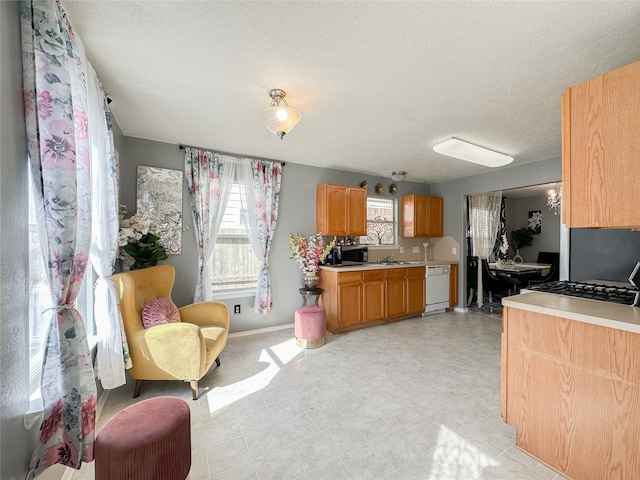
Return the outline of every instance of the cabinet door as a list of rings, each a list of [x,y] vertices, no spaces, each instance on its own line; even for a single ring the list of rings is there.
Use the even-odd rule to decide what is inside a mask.
[[[562,103],[562,167],[563,192],[562,207],[563,222],[569,227],[606,227],[619,228],[640,226],[640,210],[637,206],[640,200],[640,171],[637,165],[640,145],[640,62],[636,62],[565,90]]]
[[[442,237],[444,233],[443,224],[443,198],[437,197],[429,197],[429,204],[428,223],[427,236],[432,237]]]
[[[458,303],[458,264],[451,264],[450,277],[450,290],[449,294],[450,302],[450,306],[451,308],[455,307]]]
[[[426,280],[424,267],[408,268],[407,279],[407,296],[408,314],[418,314],[424,312],[426,303],[425,294],[426,293],[425,286]]]
[[[385,297],[384,270],[375,270],[373,271],[367,271],[363,272],[364,283],[363,284],[363,322],[369,322],[383,320],[385,317]]]
[[[361,281],[357,283],[348,283],[339,285],[338,292],[338,324],[340,327],[358,324],[362,322],[362,293],[363,289]]]
[[[355,236],[366,235],[366,189],[363,188],[329,184],[323,184],[316,187],[316,231],[321,233],[325,236],[344,236],[351,235]]]
[[[402,213],[401,226],[402,237],[443,237],[443,199],[439,197],[431,197],[419,195],[409,195],[402,197],[401,206]]]
[[[417,195],[402,196],[401,205],[402,214],[401,225],[402,237],[412,237],[427,236],[427,231],[428,225],[427,221],[428,211],[428,197]]]
[[[367,209],[367,191],[363,188],[348,188],[348,208],[347,235],[356,236],[363,236],[367,234],[367,221],[366,217]]]
[[[407,268],[396,268],[387,270],[386,277],[386,318],[393,318],[403,316],[407,314],[407,289],[406,278]]]

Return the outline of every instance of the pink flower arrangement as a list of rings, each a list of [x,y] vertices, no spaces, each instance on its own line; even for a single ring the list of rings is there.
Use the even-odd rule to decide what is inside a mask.
[[[329,244],[325,244],[323,239],[321,233],[317,233],[310,236],[308,240],[299,232],[295,237],[290,233],[290,252],[291,256],[303,272],[305,276],[311,276],[316,275],[318,268],[318,264],[325,259],[335,244],[335,237]]]

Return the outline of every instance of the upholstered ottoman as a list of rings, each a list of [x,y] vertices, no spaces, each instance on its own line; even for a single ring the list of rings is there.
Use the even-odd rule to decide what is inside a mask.
[[[315,306],[304,306],[296,309],[295,314],[294,330],[296,339],[296,343],[299,347],[306,348],[317,348],[325,344],[326,320],[326,314],[323,307]]]
[[[126,408],[107,421],[97,434],[95,445],[95,480],[184,480],[188,475],[191,465],[190,411],[187,402],[175,397],[158,397],[139,402]]]

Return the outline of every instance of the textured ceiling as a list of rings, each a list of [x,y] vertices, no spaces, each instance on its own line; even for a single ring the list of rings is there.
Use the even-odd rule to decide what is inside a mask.
[[[452,136],[514,156],[514,166],[561,156],[560,101],[564,88],[640,59],[640,1],[504,2],[482,1],[466,2],[343,2],[321,1],[279,2],[159,1],[62,1],[110,98],[114,115],[124,135],[316,166],[387,176],[394,170],[407,170],[407,180],[430,183],[488,172],[488,168],[435,154],[432,145]],[[285,89],[290,106],[302,112],[302,121],[281,141],[258,121],[258,113],[269,105],[268,91],[273,88]]]

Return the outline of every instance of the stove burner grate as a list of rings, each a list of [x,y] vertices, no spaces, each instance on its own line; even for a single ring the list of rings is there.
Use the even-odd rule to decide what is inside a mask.
[[[581,282],[560,281],[532,285],[526,290],[559,294],[563,295],[626,305],[636,306],[640,306],[640,290],[634,286],[626,287],[621,287],[599,284]]]

